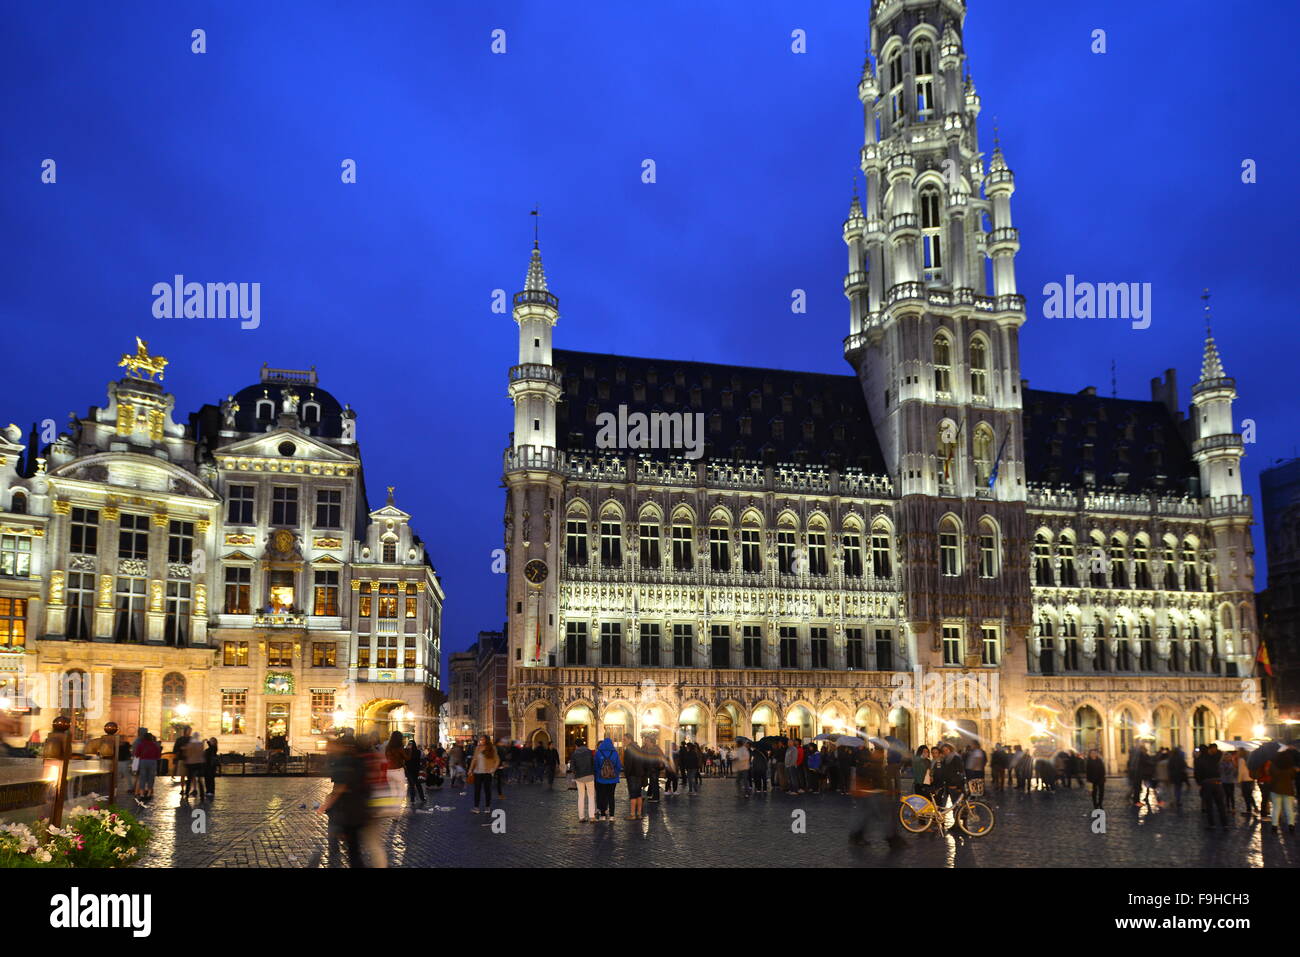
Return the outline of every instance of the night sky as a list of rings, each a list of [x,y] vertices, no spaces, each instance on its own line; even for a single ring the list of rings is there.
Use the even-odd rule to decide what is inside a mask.
[[[24,425],[98,405],[137,333],[171,361],[165,380],[184,413],[257,381],[261,365],[318,369],[323,387],[354,407],[373,506],[394,483],[398,505],[411,512],[446,587],[445,653],[504,621],[504,577],[491,574],[491,551],[502,544],[501,453],[513,423],[505,375],[516,359],[516,324],[490,309],[494,289],[521,289],[539,203],[543,257],[561,308],[556,347],[847,374],[840,343],[849,330],[842,236],[863,129],[856,89],[868,32],[868,2],[414,3],[5,5],[0,17],[0,220],[7,246],[0,268],[5,384],[0,420]],[[1246,490],[1257,497],[1259,469],[1297,452],[1293,329],[1299,132],[1283,28],[1294,20],[1294,3],[971,1],[965,46],[983,107],[981,145],[991,151],[993,117],[1018,184],[1012,207],[1022,243],[1016,270],[1031,315],[1022,332],[1022,373],[1036,389],[1110,391],[1113,359],[1119,396],[1149,398],[1148,379],[1176,366],[1185,408],[1203,350],[1202,287],[1212,287],[1215,336],[1241,395],[1235,415],[1258,425],[1245,465]],[[1042,287],[1070,273],[1093,282],[1152,282],[1154,322],[1143,332],[1120,320],[1042,319]],[[234,320],[154,319],[150,288],[179,272],[192,280],[262,283],[261,328],[242,331]],[[808,290],[808,314],[790,314],[794,288]],[[193,28],[207,30],[207,53],[191,54]],[[1092,30],[1106,30],[1108,53],[1090,53]],[[790,53],[793,29],[807,31],[807,54]],[[355,159],[358,183],[340,183],[340,163]],[[658,183],[640,182],[644,158],[656,160]],[[1258,183],[1242,184],[1241,162],[1257,161]],[[57,161],[57,184],[41,184],[44,159]],[[491,53],[492,30],[506,30],[506,54]]]

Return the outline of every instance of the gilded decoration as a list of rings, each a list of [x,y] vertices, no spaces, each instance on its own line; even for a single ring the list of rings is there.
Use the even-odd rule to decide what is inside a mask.
[[[160,382],[163,378],[163,371],[168,363],[167,359],[161,356],[151,356],[148,351],[146,342],[137,336],[136,341],[136,352],[132,354],[123,354],[117,366],[126,368],[127,376],[152,382],[154,374]],[[119,429],[121,420],[119,416]]]

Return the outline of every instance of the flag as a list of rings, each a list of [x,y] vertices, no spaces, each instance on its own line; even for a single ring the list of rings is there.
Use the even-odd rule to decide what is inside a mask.
[[[1011,431],[1008,429],[1005,433],[987,483],[989,488],[993,488],[997,479],[1001,458]]]
[[[535,654],[535,659],[540,662],[542,659],[541,634],[540,619],[540,615],[537,620]]]
[[[947,447],[947,454],[944,461],[944,468],[943,481],[949,484],[952,480],[952,463],[961,433],[964,429],[965,420],[963,420],[952,441]]]
[[[1256,666],[1262,666],[1268,677],[1273,677],[1273,672],[1267,650],[1266,645],[1263,640],[1259,640],[1255,661]]]

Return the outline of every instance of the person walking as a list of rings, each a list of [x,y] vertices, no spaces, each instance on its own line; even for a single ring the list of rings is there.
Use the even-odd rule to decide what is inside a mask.
[[[1235,818],[1236,812],[1236,804],[1235,800],[1237,789],[1232,786],[1237,781],[1237,769],[1236,765],[1237,755],[1236,751],[1224,751],[1220,766],[1220,776],[1225,797],[1225,804],[1228,818]]]
[[[1182,794],[1187,782],[1187,764],[1186,757],[1181,748],[1176,745],[1170,749],[1168,769],[1173,790],[1175,810],[1182,810]]]
[[[730,753],[729,765],[731,770],[735,775],[738,795],[748,799],[750,796],[751,782],[749,773],[751,764],[749,746],[749,741],[740,741]]]
[[[596,817],[596,807],[595,762],[593,754],[583,741],[578,744],[570,757],[570,767],[577,786],[578,796],[578,821],[583,822],[594,821]]]
[[[1280,750],[1269,763],[1269,770],[1271,798],[1272,803],[1271,822],[1274,833],[1279,831],[1279,822],[1284,819],[1290,834],[1295,834],[1297,752],[1289,746]]]
[[[1085,767],[1085,777],[1091,788],[1091,796],[1094,809],[1102,808],[1104,799],[1106,776],[1106,768],[1098,749],[1091,749]]]
[[[681,749],[682,775],[688,794],[698,794],[700,787],[700,777],[701,753],[694,742],[685,742]]]
[[[405,737],[400,731],[393,730],[384,748],[383,757],[385,765],[384,771],[391,794],[400,801],[400,796],[407,791],[407,777],[405,771],[405,766],[407,758]]]
[[[421,779],[421,772],[425,764],[425,758],[420,748],[413,739],[408,745],[405,752],[403,769],[405,773],[407,798],[413,807],[417,800],[422,806],[427,803],[426,797]]]
[[[340,737],[330,741],[327,749],[330,777],[334,787],[318,809],[318,813],[326,815],[329,821],[327,836],[329,855],[333,856],[337,843],[342,842],[346,847],[349,867],[360,868],[365,866],[361,845],[361,835],[369,821],[369,792],[365,764],[358,753],[355,739],[351,731],[345,731]]]
[[[647,801],[657,804],[660,800],[660,772],[666,765],[666,757],[656,740],[652,737],[644,740],[642,749],[646,762],[648,788]]]
[[[888,790],[887,772],[888,765],[886,760],[865,761],[858,769],[853,795],[861,801],[861,813],[847,838],[852,845],[866,846],[873,836],[879,836],[895,851],[901,850],[906,844],[897,832],[898,820],[893,793]]]
[[[600,742],[594,755],[597,820],[612,821],[615,810],[616,789],[622,770],[622,764],[616,748],[610,738],[606,737]]]
[[[193,795],[198,797],[200,801],[205,799],[205,742],[196,734],[190,735],[184,748],[185,776],[183,787],[183,795],[187,797]]]
[[[138,800],[152,800],[158,766],[163,753],[159,743],[152,733],[145,732],[141,741],[135,746],[133,756],[137,763],[137,777],[135,795]]]
[[[1221,777],[1221,756],[1217,747],[1213,742],[1201,748],[1194,762],[1194,774],[1196,782],[1200,785],[1202,809],[1206,819],[1206,830],[1213,830],[1216,813],[1222,829],[1227,830],[1230,826],[1227,819],[1226,806]]]
[[[449,771],[449,786],[453,788],[459,785],[464,787],[466,783],[465,778],[465,752],[460,742],[455,742],[449,752],[447,760]],[[461,791],[462,796],[467,792]]]
[[[630,806],[627,820],[636,820],[642,816],[646,771],[646,760],[643,753],[630,734],[624,734],[623,766]]]
[[[964,761],[966,778],[972,793],[977,794],[982,794],[984,790],[985,771],[987,763],[987,755],[976,740],[967,750]]]
[[[751,788],[754,792],[766,793],[768,781],[768,757],[761,749],[754,747],[750,753],[751,766],[750,770]]]
[[[1258,813],[1254,796],[1255,786],[1246,758],[1242,757],[1238,761],[1236,766],[1237,772],[1236,778],[1241,796],[1243,808],[1243,816],[1249,819]]]
[[[508,774],[514,771],[517,780],[519,775],[523,773],[522,756],[522,748],[507,741],[498,741],[496,747],[499,763],[493,775],[498,799],[503,801],[504,797],[503,787]]]
[[[548,744],[543,750],[541,758],[544,776],[548,790],[553,789],[555,778],[560,761],[558,750],[552,745]]]
[[[501,770],[501,761],[498,752],[489,735],[484,734],[475,749],[469,770],[474,784],[474,806],[471,812],[476,814],[491,810],[491,806],[493,782],[494,778]]]
[[[215,789],[215,778],[219,769],[218,754],[218,740],[214,737],[207,740],[204,752],[204,782],[206,789],[206,795],[208,799],[213,798]]]

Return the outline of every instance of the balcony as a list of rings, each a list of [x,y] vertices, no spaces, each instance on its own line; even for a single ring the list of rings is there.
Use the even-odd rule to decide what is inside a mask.
[[[844,289],[846,294],[850,295],[857,290],[865,286],[868,280],[868,274],[864,271],[852,271],[845,276],[844,281]]]
[[[253,617],[253,624],[258,627],[287,628],[305,628],[307,623],[307,617],[304,613],[292,611],[274,612],[256,612]]]
[[[911,153],[907,152],[899,152],[889,157],[886,163],[886,176],[895,174],[893,173],[911,172],[915,172],[915,162]]]
[[[1239,434],[1222,434],[1220,435],[1212,435],[1194,440],[1192,447],[1193,454],[1218,449],[1244,449],[1243,437]]]
[[[1252,517],[1253,511],[1251,496],[1243,495],[1241,496],[1222,496],[1204,500],[1204,513],[1206,517],[1237,516]]]
[[[562,374],[559,369],[549,365],[534,363],[514,365],[509,372],[509,378],[510,382],[526,380],[537,380],[552,383],[558,386],[562,384]]]
[[[1014,251],[1020,249],[1019,233],[1018,229],[1011,227],[1004,227],[991,230],[988,236],[988,248],[993,252],[1007,250]]]
[[[558,298],[550,292],[541,290],[526,290],[513,295],[513,302],[516,307],[523,305],[540,305],[554,309],[558,309]]]
[[[527,469],[556,470],[563,467],[564,455],[556,448],[549,446],[535,446],[530,445],[512,449],[507,449],[504,454],[504,472],[509,472]]]
[[[987,178],[987,185],[990,187],[1006,184],[1007,185],[1014,185],[1014,175],[1011,170],[1005,168],[991,171]]]
[[[901,213],[890,218],[889,225],[890,239],[898,239],[919,236],[920,231],[918,217],[911,213]]]

